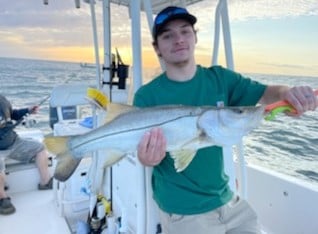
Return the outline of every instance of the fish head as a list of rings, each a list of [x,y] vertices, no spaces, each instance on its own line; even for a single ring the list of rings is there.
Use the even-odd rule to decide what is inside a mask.
[[[208,109],[199,116],[198,121],[198,127],[203,133],[205,137],[206,137],[216,145],[223,146],[230,146],[239,143],[242,138],[246,135],[252,130],[259,126],[263,118],[264,110],[264,106],[253,106],[251,107],[231,107],[212,109]]]

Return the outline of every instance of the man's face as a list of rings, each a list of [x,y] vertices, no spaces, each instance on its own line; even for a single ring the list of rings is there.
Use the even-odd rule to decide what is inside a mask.
[[[186,62],[194,58],[194,49],[196,41],[196,35],[192,25],[184,20],[177,19],[170,22],[164,27],[163,31],[157,38],[157,44],[155,47],[157,54],[161,56],[161,57],[166,63],[177,64]]]

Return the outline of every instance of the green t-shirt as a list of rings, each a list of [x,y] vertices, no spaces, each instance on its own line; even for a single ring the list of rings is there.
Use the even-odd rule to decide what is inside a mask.
[[[185,214],[197,214],[213,210],[225,204],[231,199],[233,194],[228,185],[229,178],[224,171],[224,166],[222,148],[214,146],[205,148],[199,150],[189,166],[183,171],[179,173],[175,171],[173,160],[168,153],[159,165],[155,166],[153,170],[152,180],[153,196],[159,207],[164,211],[168,213]],[[195,75],[192,79],[182,82],[175,81],[168,79],[165,73],[160,75],[137,91],[134,98],[134,105],[140,107],[146,107],[169,104],[179,104],[195,106],[207,105],[216,106],[242,106],[255,105],[263,94],[266,87],[267,86],[243,77],[239,74],[219,66],[215,66],[208,68],[197,66],[197,70]]]

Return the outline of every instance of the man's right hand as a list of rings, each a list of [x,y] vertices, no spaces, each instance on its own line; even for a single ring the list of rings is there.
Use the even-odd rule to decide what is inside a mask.
[[[138,157],[141,163],[146,166],[155,166],[157,165],[162,161],[166,154],[166,140],[163,134],[163,133],[162,129],[158,128],[154,128],[147,132],[145,133],[138,145],[137,152],[138,150]]]
[[[29,114],[36,114],[38,112],[39,108],[39,106],[33,106],[28,108],[29,110]]]

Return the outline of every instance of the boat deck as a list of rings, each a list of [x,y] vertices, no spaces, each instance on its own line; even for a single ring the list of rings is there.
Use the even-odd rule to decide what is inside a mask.
[[[10,194],[11,200],[16,208],[16,212],[14,214],[6,216],[2,215],[0,217],[1,230],[0,231],[1,234],[19,233],[30,234],[40,233],[45,234],[68,234],[72,233],[70,228],[64,217],[59,215],[54,196],[53,189],[48,191],[32,191],[17,193]]]

